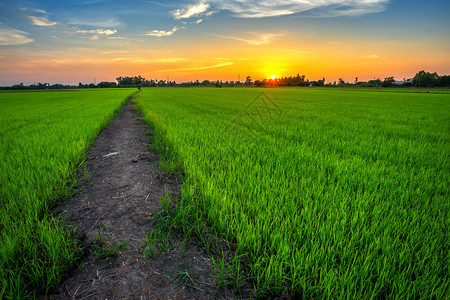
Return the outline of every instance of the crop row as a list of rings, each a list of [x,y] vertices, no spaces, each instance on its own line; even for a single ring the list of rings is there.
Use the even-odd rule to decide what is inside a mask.
[[[250,263],[249,272],[258,296],[279,295],[284,293],[311,298],[441,298],[448,294],[449,284],[450,222],[449,183],[449,142],[450,106],[448,95],[352,91],[336,90],[281,89],[145,89],[136,101],[146,120],[154,129],[154,147],[163,152],[167,159],[164,167],[170,169],[180,168],[186,176],[180,206],[197,211],[197,217],[205,219],[222,235],[237,242],[237,256],[245,255]]]
[[[68,228],[64,226],[63,221],[53,218],[50,208],[57,202],[68,198],[76,181],[76,169],[83,162],[85,152],[100,130],[107,125],[132,92],[128,90],[31,92],[23,93],[0,93],[0,274],[0,298],[21,299],[47,292],[57,287],[62,277],[74,266],[81,253]]]

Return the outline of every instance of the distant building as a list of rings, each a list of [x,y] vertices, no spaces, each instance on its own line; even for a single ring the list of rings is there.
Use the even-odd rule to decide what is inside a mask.
[[[393,84],[396,85],[400,85],[398,86],[402,85],[407,84],[412,84],[413,79],[411,78],[403,81],[394,81]]]

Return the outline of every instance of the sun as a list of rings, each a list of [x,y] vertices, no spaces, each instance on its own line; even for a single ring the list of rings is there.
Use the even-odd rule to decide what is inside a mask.
[[[276,77],[276,75],[271,75],[271,79],[274,80]]]

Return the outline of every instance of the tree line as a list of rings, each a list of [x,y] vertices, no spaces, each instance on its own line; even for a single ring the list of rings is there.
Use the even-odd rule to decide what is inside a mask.
[[[241,86],[255,86],[259,87],[270,86],[326,86],[330,87],[337,86],[378,87],[393,87],[397,86],[410,87],[450,87],[450,75],[444,75],[440,76],[436,72],[432,73],[421,70],[414,77],[407,80],[397,81],[392,77],[387,77],[382,80],[379,78],[366,81],[359,81],[357,76],[352,82],[345,81],[342,77],[336,81],[326,83],[324,78],[315,81],[307,79],[305,75],[298,74],[295,76],[275,78],[275,79],[252,80],[251,76],[247,76],[244,81],[226,81],[218,80],[212,81],[208,80],[198,81],[200,80],[177,83],[175,81],[152,79],[147,79],[141,76],[121,76],[116,78],[116,82],[101,82],[97,84],[92,83],[86,84],[80,83],[77,85],[72,85],[41,83],[36,83],[29,85],[25,85],[22,83],[10,86],[0,87],[1,90],[32,90],[55,89],[71,89],[94,88],[109,88],[132,87],[142,87],[199,86],[232,87]]]

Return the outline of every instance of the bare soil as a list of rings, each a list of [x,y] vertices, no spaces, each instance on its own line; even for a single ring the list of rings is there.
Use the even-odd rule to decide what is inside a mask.
[[[100,133],[87,154],[85,163],[78,171],[80,188],[84,191],[56,210],[71,225],[77,226],[78,235],[86,249],[81,265],[60,287],[50,298],[55,299],[229,299],[241,298],[227,290],[216,285],[212,260],[194,241],[188,242],[183,251],[180,247],[182,240],[173,235],[171,242],[173,247],[167,254],[151,258],[145,258],[142,251],[148,232],[152,230],[152,213],[162,210],[159,201],[166,187],[176,196],[180,196],[180,180],[178,176],[171,176],[160,169],[157,155],[149,150],[150,141],[149,130],[132,104],[130,99],[117,116],[111,125]],[[106,242],[110,247],[125,242],[125,249],[120,250],[117,258],[103,259],[93,250],[92,244],[100,239]]]

